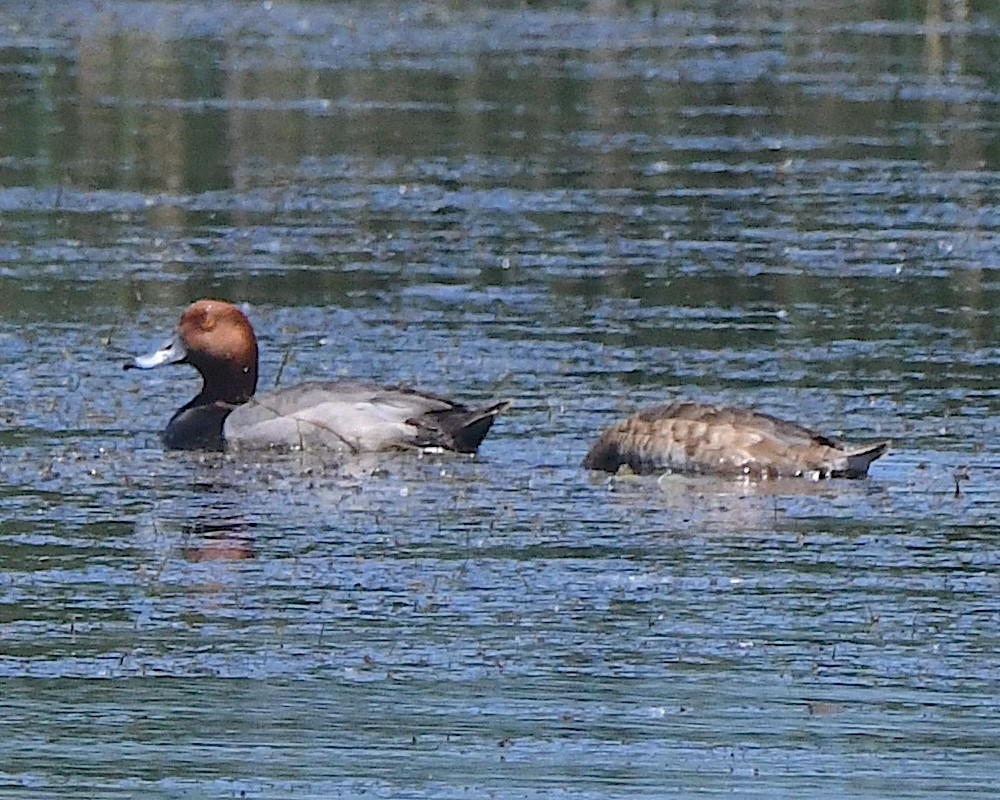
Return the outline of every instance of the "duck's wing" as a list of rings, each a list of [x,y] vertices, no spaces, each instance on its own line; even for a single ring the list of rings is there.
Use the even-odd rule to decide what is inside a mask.
[[[503,403],[484,409],[471,409],[443,398],[402,387],[387,387],[352,381],[307,383],[258,396],[232,414],[225,426],[226,442],[238,447],[286,446],[334,448],[354,452],[360,452],[434,446],[462,452],[474,452],[495,418],[509,404]]]

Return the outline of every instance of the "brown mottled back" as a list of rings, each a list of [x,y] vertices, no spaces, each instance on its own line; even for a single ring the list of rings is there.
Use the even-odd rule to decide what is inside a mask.
[[[747,409],[682,401],[643,410],[604,432],[593,445],[584,461],[584,467],[614,472],[626,465],[638,474],[667,471],[744,475],[754,478],[786,476],[834,477],[862,477],[867,473],[868,465],[888,449],[888,442],[867,447],[851,449],[828,437],[793,423]]]

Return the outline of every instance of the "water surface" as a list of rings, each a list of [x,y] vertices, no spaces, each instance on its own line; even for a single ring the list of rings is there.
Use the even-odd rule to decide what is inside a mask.
[[[0,674],[6,730],[0,750],[0,796],[502,797],[827,796],[990,797],[997,782],[998,518],[997,180],[1000,18],[958,1],[924,8],[904,3],[570,4],[370,3],[73,3],[5,5],[0,12],[0,349],[5,395],[0,440]],[[198,387],[188,370],[122,373],[121,362],[162,342],[186,304],[205,295],[243,303],[260,337],[262,386],[344,376],[415,384],[475,402],[514,398],[476,458],[396,455],[376,462],[321,454],[246,456],[164,453],[157,432]],[[750,405],[852,440],[893,439],[866,482],[746,484],[712,480],[615,478],[584,473],[578,465],[595,433],[638,407],[680,395]]]

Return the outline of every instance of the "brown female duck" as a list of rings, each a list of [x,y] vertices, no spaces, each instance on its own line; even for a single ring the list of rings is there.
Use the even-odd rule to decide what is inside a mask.
[[[830,478],[860,478],[866,476],[870,464],[885,453],[891,444],[887,441],[859,446],[850,446],[791,422],[747,409],[684,401],[643,410],[603,432],[590,449],[582,464],[585,468],[613,472],[626,465],[638,474],[673,471],[748,477],[754,479],[785,477]]]

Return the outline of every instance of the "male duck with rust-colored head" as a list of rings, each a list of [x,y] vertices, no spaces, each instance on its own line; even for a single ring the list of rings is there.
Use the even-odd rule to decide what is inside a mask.
[[[475,453],[497,416],[510,405],[509,400],[474,409],[447,399],[401,387],[386,387],[351,381],[310,382],[256,396],[258,361],[258,346],[252,326],[242,311],[226,301],[200,300],[185,309],[173,337],[157,352],[136,358],[124,368],[149,369],[169,364],[192,364],[204,381],[201,392],[173,415],[162,435],[169,449],[201,449],[289,447],[328,448],[354,453],[404,449],[437,448],[465,453]]]
[[[603,432],[590,449],[583,462],[585,468],[614,472],[625,466],[637,474],[672,472],[696,473],[746,477],[752,480],[783,477],[832,478],[861,478],[866,476],[871,463],[889,450],[889,441],[859,446],[849,446],[800,425],[749,409],[693,402],[682,401],[641,411]]]

